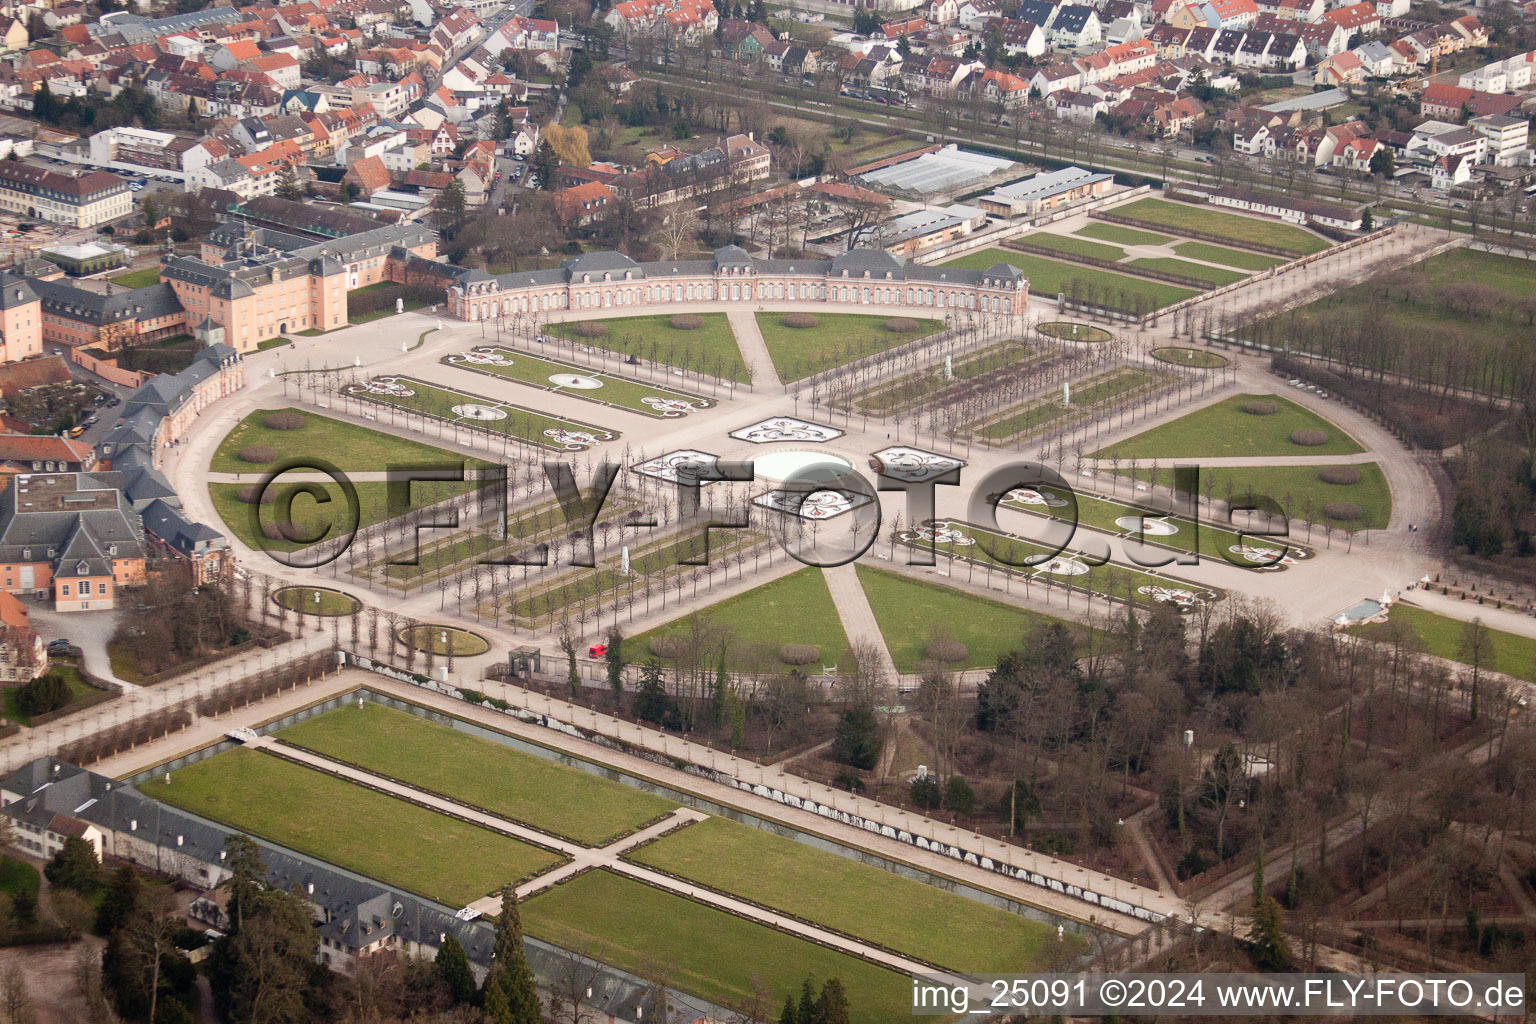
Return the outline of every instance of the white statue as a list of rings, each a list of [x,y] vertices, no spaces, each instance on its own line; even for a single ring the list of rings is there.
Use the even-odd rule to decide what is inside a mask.
[[[395,307],[396,305],[396,313],[400,313],[404,312],[403,297],[397,297]]]
[[[621,547],[621,573],[627,576],[630,572],[630,550],[628,546]]]
[[[1063,382],[1063,406],[1071,406],[1071,399],[1070,382]]]
[[[944,365],[944,375],[946,380],[954,380],[952,364],[952,355],[946,355]]]

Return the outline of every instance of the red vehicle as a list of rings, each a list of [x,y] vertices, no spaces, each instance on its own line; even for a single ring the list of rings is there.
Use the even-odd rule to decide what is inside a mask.
[[[607,654],[608,646],[604,643],[598,643],[589,647],[589,657],[594,659],[603,657]]]

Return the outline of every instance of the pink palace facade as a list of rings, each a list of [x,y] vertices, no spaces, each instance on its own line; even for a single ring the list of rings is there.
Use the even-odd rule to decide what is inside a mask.
[[[591,253],[572,258],[556,269],[493,275],[481,270],[456,271],[447,289],[448,311],[461,319],[475,321],[522,313],[567,312],[571,314],[673,303],[723,302],[758,303],[819,302],[838,307],[927,308],[939,317],[952,310],[1011,315],[1025,311],[1029,281],[1017,268],[1000,262],[983,271],[915,265],[880,249],[855,249],[831,259],[764,260],[754,258],[737,246],[726,246],[706,260],[639,263],[616,251]]]

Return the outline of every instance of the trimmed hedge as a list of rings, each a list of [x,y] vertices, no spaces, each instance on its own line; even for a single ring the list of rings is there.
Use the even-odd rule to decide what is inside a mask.
[[[786,664],[796,666],[808,665],[816,662],[819,658],[819,649],[813,645],[795,644],[786,644],[779,649],[779,660]]]
[[[570,329],[571,334],[577,337],[588,338],[595,338],[602,337],[608,334],[608,328],[606,324],[588,321],[573,324]]]
[[[671,329],[686,331],[697,330],[703,326],[703,321],[700,316],[693,314],[679,314],[672,317],[669,322]]]
[[[894,317],[884,320],[883,327],[886,331],[899,334],[915,333],[920,326],[917,320],[904,317]]]
[[[277,459],[279,453],[276,448],[264,445],[246,446],[238,451],[237,457],[240,461],[258,464],[271,462]]]
[[[274,488],[268,488],[262,490],[253,485],[239,488],[236,492],[236,499],[249,505],[256,503],[259,495],[261,504],[270,504],[275,501],[276,493]]]
[[[956,663],[965,659],[969,655],[968,647],[962,642],[948,638],[936,638],[928,642],[925,649],[926,656],[933,661],[944,663]]]
[[[1242,403],[1240,407],[1244,413],[1259,416],[1273,415],[1279,410],[1275,402],[1255,400]]]
[[[1323,513],[1326,518],[1345,522],[1358,520],[1363,517],[1363,511],[1360,505],[1352,502],[1329,502],[1323,506]]]
[[[790,313],[782,316],[781,323],[785,328],[800,329],[807,329],[816,327],[819,323],[818,318],[812,314],[800,313]]]
[[[267,416],[263,421],[266,428],[274,430],[295,430],[302,429],[306,424],[305,418],[301,413],[293,412],[280,412]]]
[[[1338,485],[1352,485],[1358,483],[1361,477],[1360,471],[1356,467],[1350,466],[1329,466],[1319,469],[1319,478],[1326,483]]]
[[[1326,444],[1329,439],[1326,432],[1316,429],[1300,429],[1290,433],[1290,441],[1294,444],[1305,447],[1314,447]]]

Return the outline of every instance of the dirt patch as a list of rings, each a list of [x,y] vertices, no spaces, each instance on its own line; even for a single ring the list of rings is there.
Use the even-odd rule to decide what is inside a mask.
[[[83,952],[99,961],[103,942],[95,937],[87,937],[75,943],[44,946],[0,948],[0,972],[14,964],[20,967],[35,1013],[36,1024],[77,1024],[91,1019],[89,1008],[77,989],[75,974],[77,957]]]

